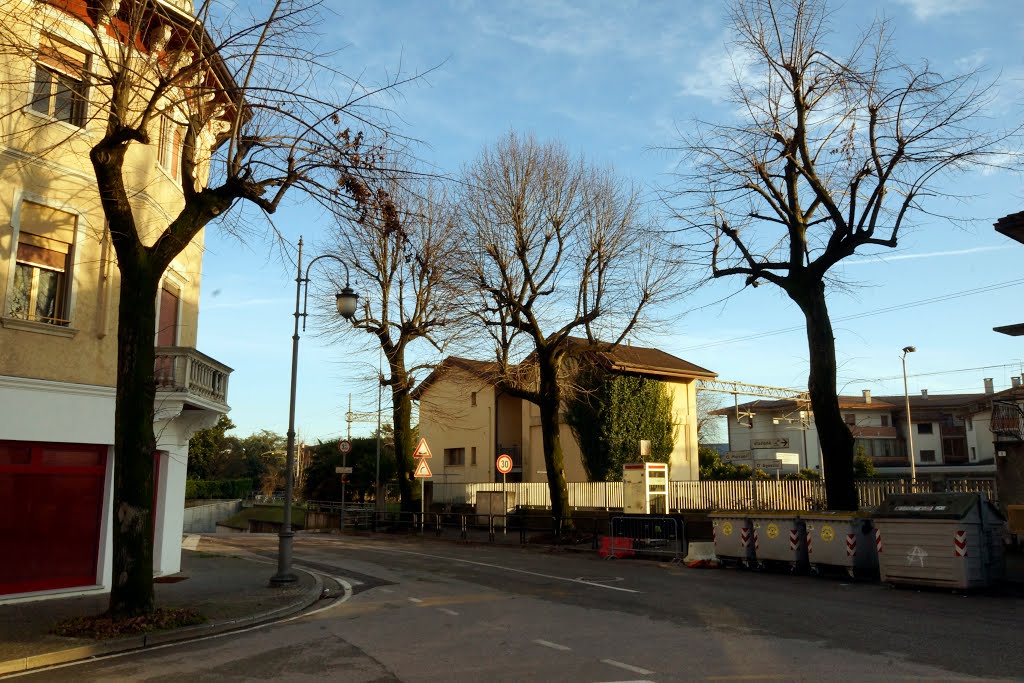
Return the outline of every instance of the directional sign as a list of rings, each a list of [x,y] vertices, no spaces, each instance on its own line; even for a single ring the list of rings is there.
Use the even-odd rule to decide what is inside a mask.
[[[334,469],[337,474],[349,474],[353,473],[353,467],[345,467],[339,466]]]
[[[776,437],[778,438],[754,439],[751,440],[751,449],[772,449],[789,448],[789,439],[785,437]]]
[[[782,471],[783,467],[783,462],[776,460],[756,460],[754,466],[755,468],[767,472]]]
[[[428,478],[432,477],[432,473],[426,460],[424,459],[420,459],[414,474],[414,478]]]
[[[753,457],[753,450],[739,450],[737,451],[730,451],[722,454],[721,459],[724,462],[731,462],[749,460]]]
[[[348,454],[351,450],[351,443],[346,440],[340,440],[338,443],[338,451],[343,454]]]
[[[413,454],[413,458],[431,458],[432,456],[429,448],[425,439],[426,438],[421,438]]]
[[[496,467],[499,472],[503,474],[506,474],[512,471],[513,467],[513,459],[508,454],[501,454],[496,461]]]

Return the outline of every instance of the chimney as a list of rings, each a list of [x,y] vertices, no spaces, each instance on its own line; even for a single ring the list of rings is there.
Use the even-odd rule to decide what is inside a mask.
[[[862,390],[864,403],[867,405],[870,405],[872,401],[871,390],[869,389]]]
[[[928,389],[921,389],[921,393],[922,397],[927,398],[928,396]]]
[[[1021,388],[1021,376],[1015,376],[1011,378],[1011,382],[1012,388]]]
[[[993,378],[984,378],[984,390],[985,394],[994,394],[994,389]]]

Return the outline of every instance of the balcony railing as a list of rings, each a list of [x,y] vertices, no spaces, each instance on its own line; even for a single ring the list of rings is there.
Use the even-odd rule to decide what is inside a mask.
[[[184,393],[202,400],[206,404],[227,404],[228,379],[232,369],[192,348],[180,347],[156,347],[155,380],[157,391]]]
[[[995,436],[995,441],[1024,441],[1024,413],[1017,404],[1008,402],[994,402],[990,424],[990,429]]]

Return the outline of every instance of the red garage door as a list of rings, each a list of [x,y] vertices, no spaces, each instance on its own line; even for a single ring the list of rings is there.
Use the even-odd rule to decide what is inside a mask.
[[[0,441],[0,595],[96,584],[107,446]]]

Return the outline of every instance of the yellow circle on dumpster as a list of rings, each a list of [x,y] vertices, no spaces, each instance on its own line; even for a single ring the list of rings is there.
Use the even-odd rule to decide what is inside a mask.
[[[822,540],[826,542],[830,542],[834,539],[835,535],[834,531],[832,527],[828,525],[822,525],[820,532],[820,536]]]
[[[722,530],[725,535],[731,535],[733,530],[731,522],[725,522],[722,527]]]
[[[767,534],[769,538],[774,539],[779,535],[779,529],[778,524],[772,523],[767,526]]]

